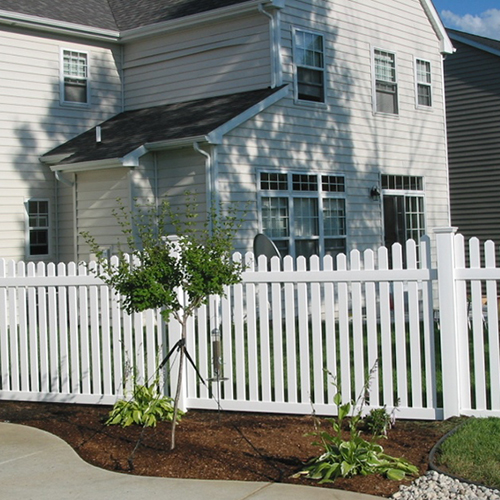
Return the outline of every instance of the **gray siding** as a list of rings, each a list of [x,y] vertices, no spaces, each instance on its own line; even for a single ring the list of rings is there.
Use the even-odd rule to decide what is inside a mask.
[[[499,195],[500,185],[500,57],[459,42],[454,42],[457,52],[445,60],[450,180],[451,207],[452,223],[468,238],[475,236],[484,241],[490,239],[500,244],[500,200]]]

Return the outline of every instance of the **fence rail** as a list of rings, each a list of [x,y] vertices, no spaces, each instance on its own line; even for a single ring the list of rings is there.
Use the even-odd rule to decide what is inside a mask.
[[[456,414],[500,415],[500,360],[497,287],[500,271],[496,266],[494,244],[485,243],[483,265],[479,240],[469,242],[470,265],[466,267],[464,239],[449,228],[437,231],[437,267],[432,267],[430,241],[425,237],[418,246],[410,239],[404,249],[399,245],[340,256],[335,261],[330,257],[295,260],[235,255],[246,264],[241,283],[227,288],[224,298],[213,298],[197,311],[190,324],[187,347],[202,378],[188,364],[182,404],[187,408],[218,408],[243,411],[334,414],[333,395],[339,389],[345,401],[361,397],[367,409],[377,407],[397,408],[400,418],[438,419]],[[121,309],[119,298],[93,274],[91,265],[14,263],[0,260],[0,399],[16,399],[109,404],[121,398],[134,380],[141,383],[156,377],[160,362],[179,339],[180,327],[174,322],[165,325],[158,310],[128,315]],[[173,394],[177,359],[175,352],[161,373],[166,394]],[[214,356],[221,362],[222,372],[214,364]],[[220,359],[215,345],[214,341],[220,342]]]

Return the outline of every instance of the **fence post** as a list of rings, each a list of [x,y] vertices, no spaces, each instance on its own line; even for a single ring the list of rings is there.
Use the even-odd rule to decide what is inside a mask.
[[[455,252],[454,241],[457,227],[435,228],[437,251],[437,263],[439,315],[441,338],[441,354],[443,397],[443,418],[447,419],[460,414],[460,386],[457,323],[457,311],[455,269]]]

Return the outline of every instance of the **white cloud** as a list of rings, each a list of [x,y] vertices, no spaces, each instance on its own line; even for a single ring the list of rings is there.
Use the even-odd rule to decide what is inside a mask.
[[[441,16],[446,25],[446,26],[470,33],[494,39],[500,39],[500,9],[490,9],[478,15],[467,14],[463,16],[460,16],[448,10],[441,11]]]

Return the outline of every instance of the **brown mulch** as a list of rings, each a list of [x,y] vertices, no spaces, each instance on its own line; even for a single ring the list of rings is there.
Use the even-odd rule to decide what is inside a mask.
[[[131,456],[143,429],[135,426],[125,428],[103,425],[111,407],[65,404],[0,401],[0,420],[32,426],[53,433],[67,442],[84,460],[101,468],[131,474],[165,477],[280,482],[310,485],[318,485],[312,480],[290,478],[309,458],[320,455],[320,449],[311,444],[313,437],[307,434],[314,430],[312,416],[299,416],[199,411],[191,410],[183,418],[177,429],[175,451],[170,451],[170,423],[161,423],[155,428],[147,428],[131,461]],[[404,457],[419,468],[420,474],[424,474],[428,467],[428,454],[439,438],[456,425],[456,422],[423,422],[398,420],[386,439],[379,441],[386,453],[396,457]],[[387,497],[399,489],[400,484],[410,483],[414,477],[398,483],[376,475],[337,479],[330,487]],[[321,418],[321,427],[328,431],[330,424]]]

